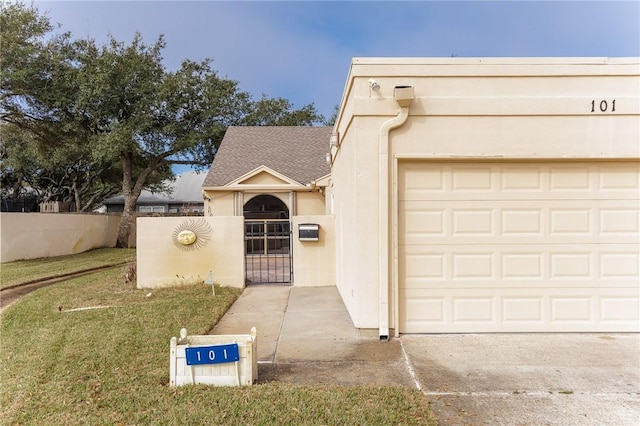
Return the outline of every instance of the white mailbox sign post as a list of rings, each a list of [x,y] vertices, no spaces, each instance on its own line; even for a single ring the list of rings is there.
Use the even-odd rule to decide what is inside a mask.
[[[252,385],[257,379],[257,336],[256,328],[252,327],[250,335],[187,335],[186,329],[181,329],[180,338],[174,337],[170,340],[170,386],[178,386],[186,384],[207,384],[219,386],[233,386]]]

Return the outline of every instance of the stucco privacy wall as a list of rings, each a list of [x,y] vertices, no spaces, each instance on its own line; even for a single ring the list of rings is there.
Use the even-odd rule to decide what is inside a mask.
[[[212,272],[214,282],[225,286],[244,287],[244,220],[242,216],[206,217],[154,217],[137,219],[137,288],[149,288],[175,286],[202,281]],[[189,246],[183,246],[175,242],[178,232],[186,229],[194,231],[200,240]]]
[[[144,288],[175,286],[203,281],[212,270],[214,281],[222,285],[237,287],[244,287],[244,218],[240,216],[229,216],[225,217],[157,218],[137,218],[137,287]],[[292,217],[293,242],[292,246],[293,254],[294,286],[318,286],[335,285],[334,216],[309,215]],[[184,229],[195,229],[200,238],[208,240],[202,247],[189,250],[189,246],[181,246],[174,241],[175,232]],[[319,241],[299,241],[298,236],[298,226],[302,223],[315,223],[320,225]],[[204,221],[209,226],[210,232],[203,227],[200,221]]]
[[[640,63],[638,58],[503,58],[499,59],[355,58],[352,63],[334,132],[339,133],[340,145],[332,150],[332,187],[336,226],[337,285],[356,326],[363,328],[378,328],[381,317],[379,301],[381,291],[389,291],[389,325],[393,328],[397,313],[397,266],[394,262],[394,246],[397,242],[397,220],[394,216],[398,191],[394,169],[409,159],[440,161],[556,161],[561,160],[638,161],[640,157]],[[399,114],[400,108],[394,97],[395,86],[412,86],[415,98],[410,106],[407,121],[389,134],[389,154],[387,163],[381,161],[382,125]],[[381,198],[380,163],[388,167],[389,203]],[[381,241],[387,242],[389,275],[381,277],[379,270]],[[389,223],[389,234],[380,236],[382,221]],[[373,89],[370,79],[375,80],[378,90]]]
[[[1,213],[0,217],[1,237],[1,263],[17,260],[67,255],[79,253],[96,248],[109,247],[115,247],[118,228],[120,220],[120,215],[49,214],[31,213]]]
[[[312,215],[310,216],[294,216],[292,219],[292,226],[293,278],[295,286],[322,286],[335,285],[335,241],[334,216],[324,216]],[[300,241],[298,233],[299,225],[303,223],[311,223],[319,225],[319,241]]]

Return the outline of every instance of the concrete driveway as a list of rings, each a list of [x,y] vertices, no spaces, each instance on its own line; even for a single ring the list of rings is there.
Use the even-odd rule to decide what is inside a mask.
[[[258,328],[259,383],[274,381],[307,384],[334,384],[348,386],[368,384],[419,387],[429,400],[441,425],[454,425],[640,425],[640,334],[489,334],[467,335],[406,335],[388,342],[379,342],[376,332],[364,332],[355,328],[335,287],[249,286],[213,330],[213,334],[247,333],[253,325]]]
[[[441,424],[570,425],[640,425],[640,334],[488,334],[484,335],[403,335],[401,340],[423,392],[432,402],[432,407]]]

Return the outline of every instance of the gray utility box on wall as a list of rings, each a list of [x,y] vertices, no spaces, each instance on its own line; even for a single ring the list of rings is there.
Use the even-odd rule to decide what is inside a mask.
[[[304,224],[299,224],[299,241],[319,241],[319,224],[306,223]]]

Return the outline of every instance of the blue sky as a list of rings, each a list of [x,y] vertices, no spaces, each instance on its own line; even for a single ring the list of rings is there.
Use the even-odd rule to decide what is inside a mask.
[[[163,33],[168,47],[164,51],[165,65],[170,69],[176,69],[183,59],[200,60],[211,57],[215,69],[223,76],[238,81],[241,88],[259,98],[262,94],[289,99],[297,108],[313,102],[321,114],[329,116],[341,97],[352,57],[446,57],[604,56],[609,57],[640,56],[640,0],[626,2],[620,1],[470,1],[392,1],[285,1],[233,1],[107,1],[37,1],[33,3],[42,11],[47,11],[52,22],[61,24],[61,30],[70,31],[75,38],[91,37],[101,42],[110,34],[119,40],[128,42],[138,30],[146,42],[152,43]]]

